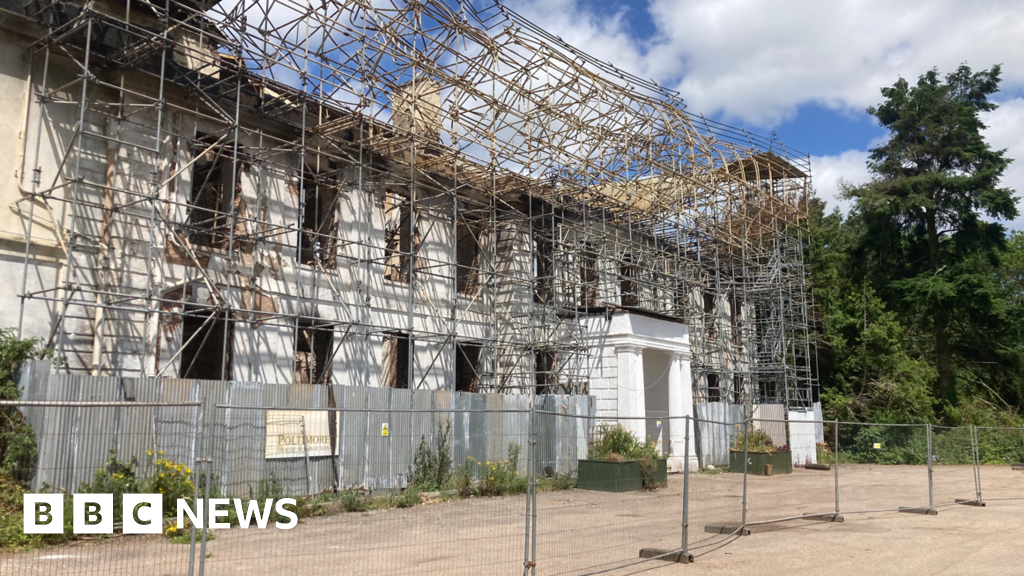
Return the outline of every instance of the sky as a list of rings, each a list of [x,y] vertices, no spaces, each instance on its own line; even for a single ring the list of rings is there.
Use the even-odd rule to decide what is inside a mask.
[[[813,179],[818,196],[845,212],[849,206],[838,197],[840,179],[856,184],[870,178],[865,165],[868,151],[887,134],[864,109],[881,102],[880,87],[893,85],[901,76],[912,82],[933,66],[946,74],[964,62],[977,71],[1002,64],[1002,91],[992,99],[1001,107],[983,115],[988,143],[1017,159],[1004,174],[1002,184],[1024,194],[1024,3],[1020,0],[772,0],[506,0],[506,5],[567,42],[622,69],[679,91],[690,111],[767,135],[774,131],[780,141],[811,156]],[[1005,225],[1024,231],[1024,215]]]

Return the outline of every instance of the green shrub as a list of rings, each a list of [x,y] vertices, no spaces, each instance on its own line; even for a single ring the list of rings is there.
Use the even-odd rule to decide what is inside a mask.
[[[538,491],[553,491],[574,489],[577,485],[577,477],[571,473],[561,474],[539,479],[537,487]]]
[[[641,462],[644,484],[649,485],[656,466],[655,461],[661,458],[654,443],[649,443],[639,440],[628,430],[620,424],[610,425],[601,425],[600,432],[601,439],[590,447],[588,458],[592,460],[618,461],[629,460],[637,460]]]
[[[7,548],[32,548],[44,545],[64,543],[72,538],[72,516],[70,512],[72,505],[70,495],[65,495],[64,509],[69,512],[64,513],[64,530],[62,534],[33,535],[23,534],[23,499],[26,489],[20,482],[0,473],[0,549]],[[47,492],[48,488],[40,491]]]
[[[841,455],[852,463],[891,465],[922,465],[927,463],[927,433],[924,427],[870,426],[858,426],[851,442],[841,438]],[[938,437],[933,437],[933,448],[935,441]],[[968,442],[966,450],[971,450]],[[875,448],[875,443],[881,447]]]
[[[138,461],[135,457],[126,462],[118,460],[115,450],[111,449],[107,463],[102,468],[98,468],[91,482],[83,483],[78,489],[79,493],[112,494],[114,503],[121,503],[124,493],[138,493],[147,491],[141,489],[137,475]],[[122,506],[114,505],[114,523],[122,523]],[[168,508],[165,501],[164,509],[166,514]]]
[[[425,491],[443,490],[448,485],[453,473],[453,462],[451,444],[451,422],[447,419],[437,423],[437,428],[432,442],[428,442],[426,438],[422,438],[409,473],[410,483]]]
[[[153,471],[148,480],[144,482],[145,492],[163,494],[163,508],[165,517],[174,516],[178,498],[185,498],[191,500],[194,494],[193,471],[184,464],[165,459],[161,450],[155,453],[151,451],[146,454],[151,458]]]
[[[32,475],[37,455],[37,448],[33,431],[16,406],[0,407],[0,475],[4,476],[4,485],[9,486],[12,481],[27,487]],[[16,365],[27,360],[44,358],[50,356],[51,352],[41,347],[38,339],[18,339],[14,328],[0,329],[0,400],[16,400],[21,398],[13,375]]]
[[[731,450],[737,451],[758,452],[771,454],[777,451],[784,450],[785,447],[776,447],[773,443],[771,436],[765,431],[760,429],[754,429],[747,433],[739,432],[732,443]]]

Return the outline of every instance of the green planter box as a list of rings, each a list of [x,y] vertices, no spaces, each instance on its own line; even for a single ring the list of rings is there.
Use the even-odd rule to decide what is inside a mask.
[[[636,460],[621,462],[610,462],[598,460],[579,460],[577,475],[577,488],[587,490],[617,492],[640,490],[644,488],[642,464]],[[656,463],[650,482],[647,486],[667,485],[667,459],[658,459]]]
[[[656,465],[650,480],[650,484],[644,487],[657,486],[667,486],[667,459],[659,459],[655,461]]]
[[[773,468],[772,475],[792,473],[792,457],[790,451],[781,451],[771,454],[760,452],[747,452],[749,461],[747,465],[747,473],[754,475],[765,475],[765,464],[771,464]],[[744,451],[730,450],[730,472],[744,473]]]
[[[579,460],[577,475],[577,488],[587,490],[614,492],[622,492],[643,489],[642,469],[639,461],[611,462],[596,460]]]

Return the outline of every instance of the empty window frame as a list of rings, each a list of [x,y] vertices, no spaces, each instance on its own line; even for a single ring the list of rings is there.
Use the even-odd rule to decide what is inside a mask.
[[[556,367],[556,357],[554,352],[549,350],[536,350],[534,356],[534,367],[536,390],[536,394],[551,394],[555,393],[555,389],[556,377],[555,373]]]
[[[479,275],[480,251],[479,241],[480,237],[480,227],[472,223],[468,223],[460,219],[457,225],[456,264],[456,277],[457,293],[467,295],[473,295],[477,293],[479,284],[478,279]]]
[[[302,229],[300,236],[300,259],[302,264],[321,266],[326,269],[334,269],[336,265],[337,225],[337,208],[340,190],[335,175],[328,173],[318,173],[307,168],[304,174],[303,181],[304,204],[303,208]]]
[[[478,344],[457,342],[456,347],[455,370],[455,387],[456,391],[478,393],[480,380],[479,375],[479,365],[481,346]]]
[[[295,359],[295,384],[330,384],[331,370],[334,353],[334,332],[333,328],[310,319],[299,319],[298,326]]]
[[[743,300],[740,298],[734,295],[731,300],[730,313],[731,317],[732,339],[734,344],[740,345],[742,340],[742,316]],[[742,346],[739,350],[742,351]]]
[[[640,307],[639,286],[637,279],[639,272],[639,266],[635,263],[632,253],[626,252],[623,256],[622,260],[619,264],[620,274],[620,282],[621,306]]]
[[[733,402],[736,404],[743,404],[744,388],[744,377],[739,374],[733,374]]]
[[[384,336],[382,348],[382,386],[385,387],[406,389],[410,387],[410,364],[411,342],[407,333],[395,332]]]
[[[717,374],[709,373],[706,375],[707,383],[707,402],[720,402],[722,398],[719,375]]]
[[[229,231],[228,215],[232,212],[232,196],[230,188],[234,181],[236,191],[239,187],[234,156],[234,146],[230,143],[222,143],[209,147],[218,139],[213,136],[199,133],[193,145],[193,154],[197,157],[192,168],[192,178],[186,219],[189,232],[189,242],[194,246],[223,248],[228,243]]]
[[[553,305],[553,275],[554,271],[553,256],[553,244],[549,238],[538,235],[533,238],[533,302],[548,305]]]
[[[777,379],[773,376],[762,376],[758,378],[758,399],[759,403],[769,403],[777,400],[778,394]]]
[[[703,294],[703,318],[705,337],[708,341],[715,339],[717,335],[716,330],[716,293],[705,291]]]
[[[685,281],[678,277],[675,284],[673,301],[673,315],[682,320],[687,320],[687,311],[688,287]]]
[[[411,275],[410,264],[412,252],[419,247],[419,234],[417,229],[413,243],[413,232],[410,228],[412,212],[408,199],[394,192],[386,192],[384,206],[385,228],[385,279],[395,282],[409,283]]]
[[[214,380],[231,379],[232,373],[234,323],[225,318],[225,312],[197,306],[190,305],[185,308],[182,319],[182,344],[184,348],[180,356],[179,378],[186,378]]]
[[[595,248],[591,243],[587,242],[581,248],[579,258],[580,262],[579,273],[580,288],[578,305],[581,307],[593,307],[597,305],[598,271],[598,260]]]

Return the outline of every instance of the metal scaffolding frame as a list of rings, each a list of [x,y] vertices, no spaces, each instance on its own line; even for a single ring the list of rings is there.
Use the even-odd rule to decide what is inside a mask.
[[[368,337],[403,331],[414,344],[434,347],[427,374],[445,349],[458,354],[457,339],[470,312],[487,317],[488,331],[473,337],[490,360],[479,368],[480,390],[585,391],[595,358],[585,334],[587,317],[623,310],[684,321],[690,326],[696,400],[810,405],[816,397],[812,324],[814,305],[807,272],[806,204],[811,191],[809,158],[775,141],[689,113],[677,93],[591,58],[498,3],[481,9],[467,2],[326,0],[315,6],[294,0],[87,0],[34,0],[21,9],[42,31],[33,48],[36,147],[25,151],[28,233],[46,217],[67,262],[55,287],[30,292],[21,280],[22,318],[27,301],[43,300],[58,308],[49,341],[67,369],[131,375],[124,362],[111,362],[112,353],[136,356],[135,373],[159,374],[160,324],[176,316],[292,329],[296,355],[303,330],[314,325],[368,346]],[[262,188],[248,207],[238,181],[242,172],[292,177],[300,201],[293,221],[274,221],[261,214]],[[357,215],[374,209],[369,188],[385,190],[389,236],[404,239],[382,247],[368,222],[355,222],[355,237],[341,235],[326,214],[334,214],[342,183],[357,191]],[[407,288],[401,325],[377,322],[368,294],[375,266],[386,266]],[[55,109],[75,106],[77,118],[55,174],[42,174],[40,142]],[[293,293],[262,293],[257,264],[265,253],[291,259]],[[182,174],[201,173],[218,195],[210,206],[175,195]],[[420,246],[433,227],[450,227],[450,254],[441,259]],[[424,307],[447,322],[443,330],[418,329],[414,315]],[[107,143],[106,174],[84,168],[98,162],[86,142]],[[203,286],[211,296],[199,309],[183,306],[191,286]],[[341,307],[345,319],[324,324],[314,311],[322,304]],[[435,301],[423,288],[425,281],[449,283],[448,302]],[[516,273],[501,254],[522,251],[530,274]],[[92,334],[68,334],[68,318],[87,319]],[[288,299],[290,310],[260,307],[261,298]],[[75,70],[70,83],[53,76],[57,61]],[[227,273],[209,271],[211,253],[228,260]],[[192,160],[178,163],[180,142],[191,146]],[[132,157],[137,169],[120,175],[121,157]],[[34,256],[26,241],[24,272],[27,278]],[[144,260],[144,268],[123,265],[127,254]],[[222,354],[229,354],[229,330],[223,329]]]

